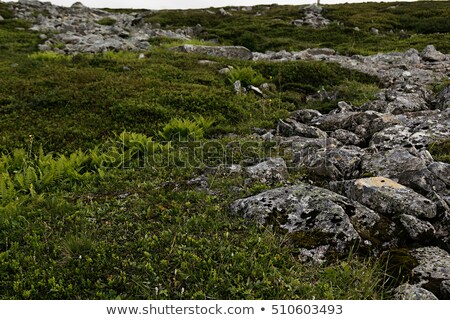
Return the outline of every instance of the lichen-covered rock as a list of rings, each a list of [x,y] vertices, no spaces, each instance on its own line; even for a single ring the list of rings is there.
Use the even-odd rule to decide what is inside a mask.
[[[413,257],[417,259],[419,265],[414,268],[412,272],[415,280],[421,283],[421,286],[435,294],[436,296],[440,297],[441,293],[441,284],[443,281],[450,280],[450,254],[444,250],[437,247],[424,247],[415,249],[410,252]]]
[[[293,119],[288,119],[284,120],[278,120],[277,132],[282,135],[287,137],[292,136],[299,136],[309,138],[326,138],[327,134],[318,128],[301,123]]]
[[[399,216],[399,220],[404,229],[407,233],[410,239],[424,243],[429,243],[433,239],[435,232],[433,225],[429,222],[420,220],[412,215],[407,214],[403,214]]]
[[[233,213],[255,221],[261,224],[273,225],[288,231],[296,246],[311,249],[327,245],[341,253],[347,252],[354,243],[362,240],[350,221],[349,215],[354,215],[355,207],[351,201],[344,197],[328,190],[305,184],[299,184],[293,186],[274,189],[251,197],[235,201],[231,207]]]
[[[330,134],[330,137],[334,138],[340,142],[344,145],[360,145],[363,141],[359,136],[354,133],[344,129],[338,129]]]
[[[299,122],[304,123],[309,123],[312,119],[319,118],[323,116],[319,111],[311,109],[301,109],[296,111],[295,111],[290,114],[290,118],[294,119]]]
[[[404,186],[399,184],[392,180],[384,177],[372,177],[346,181],[336,181],[330,183],[330,189],[346,196],[351,199],[359,202],[375,211],[388,217],[394,217],[403,214],[407,214],[412,215],[420,219],[430,219],[436,217],[436,206],[433,202],[412,190]]]
[[[444,299],[449,300],[450,298],[450,280],[445,280],[441,282],[440,289],[441,295],[443,300]]]
[[[374,176],[381,176],[393,179],[397,179],[400,175],[406,171],[416,171],[426,169],[426,164],[424,160],[414,156],[405,149],[399,148],[396,149],[371,153],[367,153],[362,157],[361,166],[362,173],[369,173]]]
[[[270,158],[263,162],[253,166],[244,168],[244,172],[252,179],[257,180],[264,183],[268,183],[284,181],[288,178],[288,174],[287,167],[285,161],[281,158]]]
[[[442,61],[446,59],[446,56],[442,53],[436,50],[437,49],[433,46],[435,45],[427,45],[423,51],[422,50],[421,56],[423,60],[428,61],[435,62]]]
[[[184,45],[172,48],[172,50],[182,52],[191,53],[204,54],[217,57],[230,58],[237,59],[248,60],[252,59],[252,52],[246,48],[242,46],[212,46],[190,45]]]
[[[450,85],[445,88],[437,95],[435,100],[434,102],[437,109],[443,110],[450,107]]]
[[[360,160],[364,153],[362,149],[356,146],[342,146],[344,147],[336,148],[330,147],[317,150],[309,156],[302,159],[303,160],[300,164],[307,170],[310,175],[320,178],[324,178],[332,180],[347,179],[352,179],[358,177],[360,174]]]
[[[450,164],[441,162],[433,162],[428,166],[428,170],[430,170],[434,175],[440,179],[449,187],[450,187]]]
[[[399,300],[438,300],[438,298],[431,292],[417,285],[413,285],[409,284],[406,283],[398,287],[394,290],[394,299]]]

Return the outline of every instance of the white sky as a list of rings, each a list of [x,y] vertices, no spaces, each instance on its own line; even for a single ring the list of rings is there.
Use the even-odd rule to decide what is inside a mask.
[[[174,9],[197,8],[219,7],[228,6],[242,6],[262,4],[271,4],[275,3],[282,4],[290,4],[295,5],[315,3],[317,0],[233,0],[162,0],[80,0],[86,6],[94,8],[134,8],[157,9]],[[369,2],[366,0],[321,0],[320,3],[325,4],[344,3]],[[54,4],[64,6],[70,6],[78,0],[49,0]],[[14,0],[0,0],[0,2],[5,2],[12,1]],[[391,2],[396,0],[385,0],[382,2]],[[414,0],[405,0],[409,2]],[[371,1],[374,2],[381,2],[379,1]],[[46,0],[40,0],[43,2]]]

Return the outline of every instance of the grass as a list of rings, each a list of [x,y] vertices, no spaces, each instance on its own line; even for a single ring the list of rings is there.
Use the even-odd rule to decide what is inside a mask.
[[[272,145],[255,141],[251,135],[254,127],[274,128],[277,120],[300,108],[315,108],[325,112],[335,107],[339,99],[358,105],[371,99],[381,86],[375,78],[330,63],[300,61],[285,63],[239,61],[173,52],[167,48],[181,43],[166,39],[154,39],[153,48],[140,60],[139,53],[125,52],[69,56],[38,52],[39,35],[26,30],[30,23],[14,19],[6,4],[0,2],[0,14],[6,19],[0,22],[0,263],[0,299],[381,299],[391,297],[384,264],[355,253],[340,261],[331,261],[319,267],[301,263],[296,247],[288,243],[285,235],[230,215],[229,204],[234,200],[255,194],[275,186],[254,181],[248,182],[243,175],[217,172],[206,177],[210,192],[188,182],[218,163],[235,164],[263,159]],[[167,27],[195,26],[199,22],[207,32],[188,43],[212,45],[211,39],[223,44],[243,44],[254,50],[298,50],[310,47],[331,47],[348,54],[398,50],[414,47],[420,49],[433,42],[438,49],[448,52],[448,29],[442,19],[448,17],[448,3],[401,3],[393,10],[382,4],[325,6],[325,16],[334,20],[345,20],[344,25],[333,24],[323,30],[292,26],[289,21],[303,17],[296,7],[283,6],[257,7],[251,12],[233,12],[233,17],[211,15],[201,10],[177,11],[160,11],[147,15],[147,21]],[[247,84],[270,83],[264,99],[253,94],[234,94],[232,80],[240,80]],[[337,100],[323,101],[306,99],[322,88],[336,93]],[[434,156],[446,162],[446,141],[431,150]],[[290,171],[290,183],[303,180],[303,173]],[[231,65],[236,72],[223,76],[218,70]],[[208,149],[198,149],[198,142],[188,139],[194,133]],[[380,28],[381,36],[369,32],[370,27]],[[428,7],[434,15],[421,19]],[[398,31],[400,22],[408,37]],[[212,64],[198,64],[207,58]],[[373,23],[366,18],[373,14]]]

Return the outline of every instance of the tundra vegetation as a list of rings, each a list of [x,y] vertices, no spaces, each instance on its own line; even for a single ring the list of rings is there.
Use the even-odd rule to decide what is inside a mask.
[[[0,299],[384,299],[390,297],[394,273],[389,273],[385,263],[355,254],[314,267],[300,261],[297,247],[280,231],[249,223],[242,218],[230,215],[229,205],[233,200],[256,194],[275,185],[246,180],[239,174],[216,172],[208,177],[209,192],[189,182],[219,159],[225,165],[264,157],[268,144],[258,143],[247,149],[233,148],[234,144],[252,142],[253,128],[275,128],[277,120],[298,109],[312,108],[325,112],[335,108],[339,99],[358,105],[371,100],[381,87],[376,78],[329,63],[300,61],[283,63],[243,61],[179,53],[167,49],[180,42],[163,38],[156,39],[142,60],[136,52],[112,52],[67,56],[49,52],[38,52],[39,34],[27,30],[30,23],[15,19],[4,2],[0,5],[0,85]],[[416,48],[421,51],[430,42],[443,52],[450,52],[450,6],[446,2],[392,3],[325,6],[324,16],[344,24],[333,23],[325,29],[296,28],[287,22],[300,14],[297,6],[255,7],[252,12],[239,11],[221,19],[199,10],[159,11],[147,17],[148,21],[169,29],[200,24],[208,31],[201,40],[230,45],[244,45],[255,51],[331,47],[343,54],[367,54]],[[246,84],[269,83],[268,97],[262,98],[252,93],[236,95],[232,85],[237,79]],[[227,157],[213,148],[197,162],[187,161],[196,146],[195,141],[232,147]],[[443,161],[449,161],[449,141],[444,141],[430,150]],[[308,99],[320,90],[336,93],[334,99]],[[301,170],[291,169],[289,180],[294,183],[305,178]],[[385,31],[381,38],[370,33],[371,26]],[[218,73],[218,66],[234,68],[229,74]],[[257,10],[268,10],[265,16],[254,16]],[[114,20],[102,20],[99,24],[114,25]],[[290,157],[278,149],[281,157]],[[206,59],[213,63],[198,64]]]

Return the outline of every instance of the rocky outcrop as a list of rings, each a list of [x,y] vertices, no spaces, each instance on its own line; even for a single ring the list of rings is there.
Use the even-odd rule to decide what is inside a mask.
[[[204,54],[217,57],[221,57],[233,59],[237,59],[248,60],[252,59],[252,55],[251,51],[244,47],[240,46],[211,46],[189,45],[184,45],[172,48],[172,50],[181,52],[190,53]]]
[[[303,25],[309,26],[313,28],[321,28],[325,27],[330,24],[331,21],[323,17],[321,13],[323,8],[315,4],[311,4],[313,5],[308,6],[303,9],[304,16],[303,19],[297,19],[292,21],[292,24],[296,26],[305,26]]]
[[[202,30],[200,25],[183,29],[171,30],[162,30],[159,25],[153,25],[145,21],[146,16],[152,13],[150,11],[142,13],[138,12],[127,14],[110,12],[98,9],[91,9],[78,2],[74,3],[70,8],[53,5],[49,2],[43,2],[28,0],[25,0],[10,4],[17,18],[31,21],[33,24],[30,30],[42,33],[47,39],[44,43],[39,45],[39,49],[43,51],[55,51],[61,53],[72,54],[81,52],[94,53],[110,50],[131,50],[135,51],[148,50],[150,46],[149,40],[153,38],[162,37],[187,40],[199,34]]]

